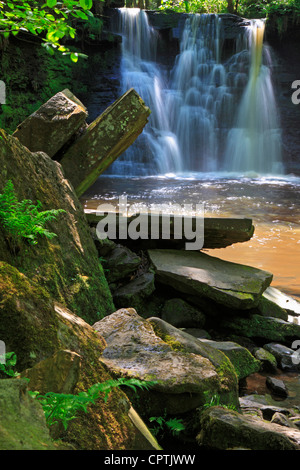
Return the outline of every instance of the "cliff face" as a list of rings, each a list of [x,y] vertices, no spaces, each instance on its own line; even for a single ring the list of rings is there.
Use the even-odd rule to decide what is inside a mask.
[[[82,208],[69,182],[64,176],[60,165],[43,152],[32,153],[15,138],[7,135],[4,131],[0,131],[1,135],[0,156],[0,182],[1,194],[7,180],[12,180],[18,200],[30,199],[35,203],[40,200],[43,210],[56,209],[62,209],[66,212],[59,215],[56,220],[51,222],[47,228],[56,234],[55,238],[49,240],[41,237],[36,245],[30,245],[23,241],[19,248],[18,253],[12,253],[6,241],[6,234],[2,229],[0,233],[0,249],[1,259],[16,267],[30,279],[46,289],[53,299],[62,303],[88,322],[92,322],[114,311],[112,299]]]

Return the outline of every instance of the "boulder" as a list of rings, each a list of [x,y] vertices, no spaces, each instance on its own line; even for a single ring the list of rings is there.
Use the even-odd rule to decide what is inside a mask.
[[[295,429],[289,428],[276,424],[267,422],[256,417],[241,414],[235,411],[218,407],[213,407],[204,411],[201,416],[200,422],[201,430],[196,439],[200,446],[206,448],[211,449],[226,450],[237,447],[242,447],[251,450],[271,450],[275,451],[282,450],[300,450],[300,431]]]
[[[126,278],[130,274],[137,270],[137,269],[141,263],[141,258],[137,255],[127,248],[120,245],[116,245],[111,251],[105,260],[106,276],[110,284],[114,282]]]
[[[63,446],[53,442],[50,436],[46,423],[44,412],[41,405],[28,395],[27,381],[15,379],[1,379],[0,384],[0,450],[8,451],[9,450],[55,450],[68,449],[67,445]]]
[[[148,250],[149,257],[156,271],[156,278],[158,282],[169,285],[181,292],[194,296],[203,297],[207,297],[227,307],[238,309],[248,309],[257,306],[263,292],[270,285],[273,276],[269,273],[252,267],[229,262],[213,257],[201,252],[166,250]]]
[[[267,372],[276,373],[277,369],[277,361],[274,355],[263,348],[256,348],[253,352],[254,357],[258,360],[260,361],[262,367],[262,371]]]
[[[275,412],[271,420],[271,423],[279,424],[279,425],[295,429],[299,431],[298,427],[285,415],[281,413],[277,412]]]
[[[139,316],[134,309],[121,309],[93,325],[93,326],[104,338],[107,344],[102,356],[102,360],[117,377],[135,377],[139,379],[158,382],[145,394],[139,391],[137,396],[129,395],[134,406],[142,417],[161,416],[165,414],[181,414],[193,409],[206,402],[206,393],[219,394],[224,403],[238,403],[237,396],[237,379],[232,364],[222,353],[198,342],[195,338],[180,331],[170,325],[168,325],[184,337],[188,337],[192,346],[188,349],[180,339],[165,335],[161,338],[154,327],[152,320],[146,320]]]
[[[30,379],[28,386],[29,390],[67,392],[75,394],[87,391],[92,385],[112,380],[111,376],[102,360],[102,352],[106,346],[105,340],[87,323],[64,306],[53,301],[47,291],[10,266],[0,262],[0,296],[1,312],[0,335],[6,346],[6,351],[15,351],[17,358],[16,370]],[[112,388],[106,403],[100,399],[96,404],[89,408],[87,413],[80,413],[77,418],[70,422],[67,431],[63,433],[64,441],[73,445],[76,449],[87,450],[127,450],[134,449],[137,433],[136,428],[129,416],[130,403],[126,395],[118,388]],[[25,424],[22,432],[27,429]],[[81,367],[79,369],[79,355]]]
[[[164,305],[161,313],[162,319],[176,327],[181,328],[200,328],[204,326],[205,322],[205,317],[203,313],[182,299],[178,298],[174,298],[166,301]]]
[[[268,376],[266,379],[266,384],[273,393],[274,394],[282,397],[286,397],[288,396],[288,392],[286,387],[283,381],[273,377]]]
[[[300,367],[298,357],[296,362],[295,359],[295,351],[292,349],[284,345],[275,342],[271,342],[273,343],[268,343],[263,346],[265,350],[272,354],[276,358],[278,366],[281,370],[288,371],[299,371]]]
[[[114,303],[117,308],[128,307],[132,307],[137,310],[142,312],[144,302],[147,302],[147,300],[153,293],[155,289],[154,280],[154,274],[150,272],[148,273],[144,273],[138,276],[128,283],[121,287],[117,289],[113,292],[113,297]]]
[[[275,304],[282,309],[288,312],[288,314],[295,315],[300,315],[300,302],[298,301],[294,298],[290,296],[271,286],[266,289],[266,290],[264,294],[264,297]]]
[[[56,220],[47,223],[46,228],[55,233],[56,237],[49,239],[40,236],[36,245],[30,245],[24,241],[17,256],[9,250],[4,231],[0,229],[0,259],[16,267],[28,277],[46,289],[56,301],[60,302],[90,323],[115,310],[110,292],[82,207],[69,182],[65,178],[60,165],[44,153],[31,153],[15,138],[0,130],[0,194],[9,178],[13,182],[18,200],[31,199],[35,205],[39,200],[43,206],[41,210],[62,209],[66,212],[59,215]]]
[[[80,128],[84,127],[86,119],[88,115],[86,108],[67,88],[52,97],[36,111],[18,126],[16,130],[13,134],[20,142],[32,152],[36,152],[41,151],[53,158]]]
[[[210,346],[221,351],[229,358],[233,365],[237,374],[239,380],[243,379],[253,373],[258,372],[261,368],[261,363],[256,359],[253,356],[247,349],[234,342],[228,341],[215,341],[211,340],[201,339],[201,341]]]
[[[248,338],[253,338],[260,341],[264,341],[268,340],[272,342],[280,342],[292,344],[292,341],[300,338],[300,326],[277,318],[266,317],[256,314],[252,314],[244,317],[237,316],[232,318],[220,318],[219,327],[235,333],[235,334],[244,336]]]
[[[65,152],[60,160],[66,176],[73,185],[78,196],[80,196],[97,180],[98,176],[104,172],[113,161],[121,155],[136,139],[142,131],[148,120],[150,109],[146,106],[141,98],[134,89],[130,89],[125,93],[102,113],[96,120],[91,123],[85,131]]]
[[[287,321],[288,319],[288,314],[286,310],[281,307],[276,303],[267,298],[264,294],[260,300],[257,307],[258,313],[264,316],[282,319],[282,320]]]
[[[30,383],[30,389],[39,391],[42,394],[49,392],[68,394],[72,394],[73,393],[80,376],[80,355],[74,352],[67,350],[59,350],[52,356],[38,363],[32,368],[22,371],[21,377],[29,379]]]

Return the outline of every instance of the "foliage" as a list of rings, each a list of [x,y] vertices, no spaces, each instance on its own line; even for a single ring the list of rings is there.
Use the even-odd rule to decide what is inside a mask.
[[[162,3],[160,7],[161,10],[166,10],[170,9],[177,12],[198,13],[222,13],[227,11],[227,6],[228,2],[225,0],[166,0],[162,0]]]
[[[40,201],[38,201],[36,205],[30,200],[23,200],[19,202],[15,193],[14,186],[11,180],[8,180],[0,197],[0,220],[7,234],[7,238],[14,253],[19,246],[22,239],[26,240],[33,245],[37,244],[39,235],[51,239],[57,235],[44,228],[46,223],[53,220],[61,213],[65,212],[63,209],[40,211],[41,207]]]
[[[43,45],[50,54],[54,54],[55,49],[65,55],[69,55],[72,61],[76,63],[80,56],[85,57],[85,55],[77,52],[73,52],[63,44],[64,40],[69,38],[74,39],[76,35],[76,29],[75,24],[77,19],[84,20],[88,20],[94,14],[90,11],[93,5],[93,0],[64,0],[60,1],[54,0],[48,0],[43,4],[38,0],[14,0],[0,1],[0,33],[4,38],[8,38],[10,34],[15,35],[22,33],[27,33],[39,37],[42,41]]]
[[[19,373],[14,371],[14,368],[16,364],[17,360],[16,354],[13,352],[9,352],[2,355],[0,357],[0,373],[7,375],[6,376],[12,377],[16,377],[20,374]]]
[[[214,395],[211,397],[210,398],[208,397],[209,393],[207,392],[204,394],[207,396],[207,400],[209,400],[201,407],[204,409],[216,406],[220,406],[224,408],[229,409],[236,410],[236,406],[234,405],[225,405],[221,403],[221,400],[219,395]]]
[[[42,396],[39,392],[29,392],[32,397],[38,399],[43,408],[48,426],[61,422],[66,430],[70,421],[77,417],[78,412],[82,411],[87,412],[90,405],[95,404],[98,399],[102,397],[105,403],[107,402],[111,389],[115,387],[126,386],[130,387],[136,392],[137,387],[143,389],[147,390],[157,382],[145,382],[132,378],[130,379],[120,378],[118,379],[112,379],[102,383],[98,383],[91,386],[87,392],[81,392],[76,395],[70,394],[64,394],[49,392]]]
[[[153,435],[156,436],[160,435],[162,439],[166,431],[170,432],[174,435],[176,436],[180,432],[184,430],[185,428],[184,424],[182,419],[174,418],[166,419],[166,413],[164,416],[154,417],[150,417],[149,420],[151,422],[155,422],[156,426],[155,427],[150,429]]]
[[[261,0],[257,2],[253,2],[252,0],[242,0],[240,3],[239,12],[242,16],[258,18],[259,17],[267,18],[273,15],[293,15],[300,16],[300,0]]]

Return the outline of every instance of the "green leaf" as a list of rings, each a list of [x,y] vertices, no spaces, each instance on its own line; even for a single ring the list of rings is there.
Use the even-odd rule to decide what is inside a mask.
[[[71,53],[70,57],[73,62],[76,63],[78,60],[78,53]]]
[[[92,8],[93,2],[92,0],[80,0],[80,6],[84,9],[88,9],[88,10]]]
[[[57,3],[57,0],[47,0],[47,5],[49,8],[53,8]]]

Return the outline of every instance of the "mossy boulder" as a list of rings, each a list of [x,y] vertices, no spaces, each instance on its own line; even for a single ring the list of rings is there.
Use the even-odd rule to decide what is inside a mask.
[[[18,253],[11,252],[6,240],[8,234],[0,228],[0,259],[16,267],[28,277],[47,290],[55,300],[65,305],[88,322],[92,323],[115,310],[111,294],[101,265],[98,259],[98,255],[81,205],[69,181],[65,178],[60,165],[43,152],[31,153],[15,138],[0,130],[0,194],[7,180],[11,179],[14,185],[16,194],[19,200],[30,199],[35,203],[40,200],[43,210],[62,209],[66,212],[59,215],[56,220],[47,223],[47,229],[56,234],[56,238],[50,239],[39,237],[37,245],[30,245],[24,241],[20,244]]]
[[[200,447],[208,449],[227,450],[235,448],[241,448],[251,450],[300,450],[300,431],[276,424],[270,423],[256,417],[248,415],[243,415],[233,410],[225,409],[221,407],[213,407],[206,410],[201,414],[200,423],[201,430],[196,439]]]
[[[63,449],[64,447],[52,441],[47,427],[44,413],[41,405],[29,396],[27,388],[27,381],[16,379],[1,379],[0,384],[0,450],[56,450]],[[69,447],[65,446],[65,450]]]
[[[199,342],[198,349],[194,346],[189,347],[179,338],[161,334],[150,320],[146,320],[139,316],[134,309],[122,309],[92,325],[105,338],[107,345],[103,352],[103,360],[109,369],[118,377],[124,377],[128,376],[157,382],[147,394],[138,392],[138,396],[130,397],[133,401],[133,405],[142,416],[163,416],[165,412],[171,414],[180,414],[192,410],[205,403],[207,399],[207,392],[211,395],[219,394],[223,403],[238,403],[237,384],[237,378],[233,366],[224,354]],[[186,334],[195,345],[198,339]],[[180,331],[170,325],[175,330]]]
[[[17,371],[32,379],[29,383],[29,389],[40,388],[41,392],[50,391],[66,391],[76,393],[86,391],[95,383],[103,382],[113,379],[102,360],[102,353],[106,346],[105,340],[87,323],[81,318],[75,315],[64,306],[53,301],[46,290],[27,278],[15,268],[0,261],[0,338],[5,343],[7,352],[14,351],[17,356]],[[76,420],[71,422],[66,432],[55,436],[71,443],[76,449],[89,450],[116,450],[133,449],[136,441],[136,428],[129,416],[130,403],[126,395],[120,389],[114,388],[111,392],[107,402],[100,400],[89,409],[88,413],[81,413]],[[62,350],[72,351],[76,364],[80,355],[80,371],[74,365],[74,361],[69,359],[69,372],[64,371],[64,377],[41,377],[45,368],[49,367],[48,374],[52,367],[58,367],[58,358]],[[76,377],[71,374],[72,367]],[[65,389],[66,384],[72,388]],[[25,425],[23,432],[27,432]],[[59,370],[55,372],[59,375]]]
[[[278,318],[267,317],[256,314],[243,317],[237,317],[220,319],[219,326],[231,332],[248,338],[257,339],[261,341],[266,341],[282,342],[280,343],[291,345],[291,340],[300,339],[300,325],[288,322]]]
[[[247,349],[238,344],[234,342],[228,341],[218,341],[208,340],[202,339],[201,341],[210,346],[223,352],[230,360],[234,367],[237,374],[239,380],[245,378],[253,373],[257,372],[261,369],[261,365],[260,361],[255,358]]]

